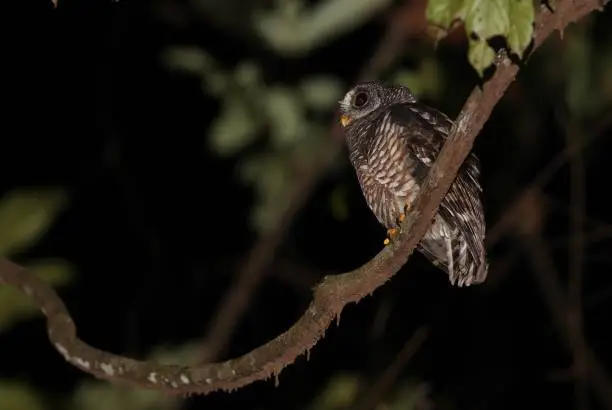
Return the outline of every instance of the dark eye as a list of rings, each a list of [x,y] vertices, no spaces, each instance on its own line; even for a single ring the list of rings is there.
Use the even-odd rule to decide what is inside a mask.
[[[368,99],[368,95],[364,92],[360,92],[355,95],[353,102],[354,107],[359,108],[361,108],[367,103]]]

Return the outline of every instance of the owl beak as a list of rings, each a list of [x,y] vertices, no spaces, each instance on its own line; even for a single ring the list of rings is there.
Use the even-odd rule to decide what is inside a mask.
[[[343,127],[346,127],[352,120],[351,118],[345,115],[342,115],[340,119],[340,122]]]

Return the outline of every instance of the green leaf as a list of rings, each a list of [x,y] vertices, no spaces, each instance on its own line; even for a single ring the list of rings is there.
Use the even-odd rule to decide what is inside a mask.
[[[305,116],[304,109],[299,96],[294,89],[280,86],[273,86],[268,89],[265,97],[265,109],[267,113],[267,118],[270,124],[270,133],[273,143],[278,146],[283,146],[294,142],[301,134],[305,121]]]
[[[427,407],[430,407],[426,405],[432,402],[429,400],[430,389],[428,385],[422,382],[408,380],[397,382],[397,386],[394,390],[393,399],[388,404],[388,410],[415,410]]]
[[[219,115],[214,119],[210,132],[209,143],[215,152],[222,156],[234,155],[248,144],[253,141],[256,132],[259,128],[259,124],[252,116],[246,101],[239,96],[235,95],[229,95],[224,101],[223,109]]]
[[[583,29],[570,31],[564,40],[565,58],[565,68],[567,73],[566,86],[566,100],[573,117],[579,120],[588,115],[592,110],[598,93],[592,88],[593,80],[593,71],[592,67],[594,62],[592,56],[593,52],[591,43],[587,38],[587,31]]]
[[[286,199],[291,185],[291,158],[286,158],[281,154],[273,152],[267,152],[252,156],[243,160],[239,166],[240,177],[245,181],[252,183],[257,193],[257,200],[251,211],[251,216],[250,221],[252,225],[259,233],[263,233],[276,226],[280,215],[284,212],[287,205]]]
[[[417,98],[421,98],[425,95],[432,96],[437,96],[439,92],[443,89],[443,76],[441,75],[436,59],[428,58],[423,60],[420,66],[417,70],[401,70],[394,74],[392,82],[404,85],[410,88]]]
[[[330,200],[331,212],[334,218],[338,220],[343,221],[348,218],[349,212],[346,189],[340,186],[333,190],[330,196]]]
[[[65,191],[60,189],[47,189],[35,190],[17,189],[4,196],[0,202],[0,254],[6,255],[24,250],[27,246],[31,246],[43,235],[57,215],[64,208],[67,198]]]
[[[75,410],[98,410],[119,409],[142,410],[166,410],[179,408],[179,404],[182,399],[175,395],[171,395],[156,391],[141,389],[132,389],[107,383],[88,380],[80,384],[72,396],[72,404],[71,408]]]
[[[284,212],[287,203],[286,200],[290,186],[290,164],[278,156],[269,158],[263,165],[261,178],[258,182],[259,198],[260,202],[258,207],[253,210],[252,219],[253,226],[261,233],[266,232],[278,224],[279,216]]]
[[[466,29],[468,34],[475,33],[479,39],[486,40],[497,35],[504,35],[509,32],[510,24],[509,7],[508,0],[467,0],[466,4],[467,8],[465,23]]]
[[[202,344],[197,342],[189,342],[174,346],[156,346],[149,355],[148,359],[164,364],[172,364],[182,366],[188,366],[198,360],[198,359],[202,354]]]
[[[191,75],[200,77],[202,81],[202,88],[204,92],[219,96],[224,95],[229,83],[229,77],[218,65],[215,59],[202,49],[190,46],[176,46],[164,50],[161,54],[161,62],[170,69],[182,72]]]
[[[426,17],[430,23],[445,29],[450,28],[453,22],[457,19],[464,19],[466,11],[465,0],[427,0]]]
[[[470,40],[470,45],[468,53],[468,58],[473,67],[477,70],[478,74],[482,77],[484,70],[491,65],[495,57],[495,53],[491,47],[483,40]]]
[[[234,71],[233,76],[237,84],[241,87],[245,89],[245,91],[259,89],[263,82],[261,69],[258,65],[253,62],[249,61],[244,61],[238,65]]]
[[[318,110],[325,111],[335,108],[335,107],[339,98],[341,98],[343,91],[343,87],[339,80],[330,76],[313,76],[302,80],[299,86],[305,103],[308,107]]]
[[[507,36],[508,44],[512,51],[522,57],[525,50],[531,41],[533,36],[533,25],[535,18],[535,12],[532,0],[511,0],[509,4],[510,27]]]
[[[475,34],[479,41],[470,41],[469,60],[481,76],[485,68],[491,64],[494,58],[494,52],[485,42],[495,36],[504,36],[507,40],[510,50],[521,57],[532,39],[535,14],[534,7],[531,0],[466,0],[467,11],[465,18],[465,25],[468,35]]]
[[[6,330],[18,322],[29,319],[39,314],[39,310],[29,297],[8,286],[0,286],[0,332]],[[73,275],[73,267],[64,260],[51,260],[40,260],[25,266],[28,269],[35,273],[40,279],[54,287],[65,285],[70,281]]]
[[[255,13],[253,25],[262,39],[279,54],[293,57],[302,56],[340,36],[357,28],[385,9],[391,4],[393,0],[328,0],[308,6],[303,5],[302,2],[288,1],[279,2],[279,7]]]
[[[214,59],[202,49],[190,46],[176,46],[163,51],[161,54],[161,61],[167,66],[175,70],[183,71],[189,74],[198,75],[202,75],[206,72],[216,70],[216,63]]]
[[[35,389],[29,386],[25,383],[3,380],[0,383],[0,409],[38,410],[45,410],[45,406],[42,399]]]
[[[338,374],[331,378],[326,386],[319,396],[314,399],[310,407],[313,409],[336,409],[345,408],[353,403],[359,393],[360,385],[360,380],[358,375],[346,374]]]

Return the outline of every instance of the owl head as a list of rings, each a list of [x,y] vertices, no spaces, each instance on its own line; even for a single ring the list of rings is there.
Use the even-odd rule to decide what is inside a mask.
[[[409,88],[404,86],[393,84],[388,85],[380,82],[362,82],[357,84],[344,95],[343,99],[339,101],[341,116],[340,122],[344,128],[360,119],[374,117],[392,105],[399,103],[415,103],[416,99]]]

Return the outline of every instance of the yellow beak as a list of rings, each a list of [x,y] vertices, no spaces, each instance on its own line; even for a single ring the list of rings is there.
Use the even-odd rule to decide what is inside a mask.
[[[346,127],[352,120],[351,118],[345,115],[342,115],[340,119],[340,122],[343,127]]]

